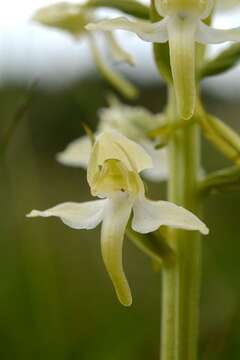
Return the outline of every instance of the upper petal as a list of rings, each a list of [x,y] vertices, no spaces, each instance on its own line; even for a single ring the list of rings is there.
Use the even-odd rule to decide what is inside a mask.
[[[183,229],[188,230],[197,230],[204,234],[208,234],[209,231],[205,224],[196,216],[191,212],[182,207],[178,206],[173,203],[165,201],[152,201],[142,197],[136,200],[133,207],[134,215],[132,223],[132,228],[136,231],[142,233],[148,233],[157,230],[160,226],[164,225]]]
[[[91,23],[86,26],[86,30],[97,30],[110,31],[119,29],[129,31],[134,33],[138,35],[142,39],[149,42],[156,42],[163,43],[168,40],[167,25],[167,19],[162,20],[154,23],[151,23],[147,21],[142,20],[138,20],[132,21],[124,17],[117,17],[119,18],[109,19],[103,20],[97,23]]]
[[[104,214],[104,210],[108,201],[106,198],[102,200],[92,201],[81,203],[75,203],[71,202],[63,203],[44,211],[33,210],[32,212],[27,215],[27,217],[35,217],[39,216],[44,217],[49,217],[53,216],[58,217],[62,220],[62,222],[72,228],[77,229],[90,229],[94,228],[102,221]]]
[[[143,147],[124,136],[116,131],[112,130],[113,131],[107,131],[101,134],[97,139],[92,151],[88,168],[87,176],[90,188],[95,176],[99,169],[104,163],[107,160],[113,159],[121,161],[126,168],[131,171],[140,172],[145,169],[152,167],[152,159],[143,148]]]
[[[109,275],[112,281],[119,300],[124,306],[130,306],[132,302],[132,298],[130,288],[123,269],[122,258],[122,250],[124,235],[128,220],[131,212],[133,200],[126,194],[119,193],[110,199],[106,207],[105,213],[102,226],[101,241],[101,245],[103,260]]]
[[[67,146],[65,150],[57,154],[57,159],[61,164],[76,167],[80,167],[87,168],[87,167],[89,160],[92,147],[91,141],[90,140],[87,135],[73,141]]]
[[[196,41],[203,44],[216,44],[225,42],[230,41],[240,41],[240,27],[235,28],[231,29],[215,29],[211,27],[200,21],[199,21],[197,30],[196,35]]]

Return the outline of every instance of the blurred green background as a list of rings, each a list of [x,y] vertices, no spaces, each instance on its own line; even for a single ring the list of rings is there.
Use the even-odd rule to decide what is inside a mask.
[[[82,80],[71,88],[56,92],[33,91],[29,107],[25,117],[21,119],[12,136],[5,153],[1,153],[0,184],[1,213],[0,230],[0,360],[97,360],[158,360],[160,332],[159,325],[160,314],[161,278],[160,273],[154,272],[150,261],[129,241],[125,241],[124,252],[126,271],[133,291],[134,303],[130,309],[122,307],[117,300],[101,259],[100,252],[99,229],[95,231],[78,231],[70,229],[56,219],[26,219],[24,215],[34,208],[44,209],[65,201],[82,201],[90,198],[85,172],[80,169],[64,167],[56,162],[55,154],[60,151],[72,140],[84,133],[80,121],[87,122],[93,129],[97,122],[97,109],[106,105],[107,88],[93,76]],[[202,360],[240,359],[240,260],[240,193],[214,195],[205,202],[205,219],[211,231],[210,235],[203,239],[203,270],[201,308],[201,327],[200,350]],[[0,89],[0,113],[1,125],[0,134],[2,138],[26,99],[27,89],[11,86]],[[209,94],[204,99],[208,109],[230,123],[236,129],[240,129],[239,117],[240,103],[236,101],[223,101]],[[161,110],[165,102],[165,89],[159,85],[150,85],[141,89],[141,98],[137,101],[155,112]],[[204,170],[211,171],[229,164],[210,145],[203,142]],[[165,197],[166,185],[153,184],[150,189],[154,197]]]

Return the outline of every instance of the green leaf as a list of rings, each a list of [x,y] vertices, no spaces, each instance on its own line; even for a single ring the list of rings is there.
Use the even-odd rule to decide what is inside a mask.
[[[220,53],[219,55],[205,63],[200,71],[200,77],[202,78],[215,75],[220,74],[229,70],[235,66],[237,65],[240,60],[240,44],[238,43],[230,46],[225,50]]]
[[[149,19],[149,11],[148,7],[140,3],[135,0],[89,0],[86,5],[88,7],[107,7],[119,10],[129,15],[131,15],[138,18],[145,19]]]
[[[26,95],[24,95],[25,98],[22,103],[17,109],[17,110],[14,114],[9,126],[0,138],[0,156],[4,155],[16,132],[18,128],[19,123],[24,120],[24,119],[28,114],[31,107],[33,101],[34,91],[35,90],[37,86],[37,82],[34,82],[30,87]]]

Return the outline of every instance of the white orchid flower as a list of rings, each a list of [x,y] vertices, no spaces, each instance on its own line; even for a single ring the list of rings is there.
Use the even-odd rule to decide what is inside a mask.
[[[196,96],[195,73],[195,42],[202,44],[216,44],[228,41],[240,41],[240,27],[228,30],[221,30],[212,28],[205,24],[202,20],[209,16],[214,6],[214,0],[155,0],[155,5],[159,15],[163,17],[163,20],[153,23],[141,20],[130,20],[124,17],[101,21],[97,23],[90,23],[85,27],[89,30],[97,30],[112,31],[116,29],[120,29],[132,32],[136,34],[142,39],[149,42],[162,43],[169,41],[170,53],[170,59],[175,91],[176,95],[179,112],[181,117],[187,119],[193,115],[195,108]]]
[[[158,126],[163,125],[164,120],[161,114],[154,115],[145,108],[138,106],[129,106],[121,103],[114,98],[110,98],[110,107],[101,109],[99,112],[100,121],[97,129],[96,134],[110,130],[116,130],[124,135],[140,144],[152,158],[153,163],[153,167],[144,171],[143,174],[149,181],[165,181],[168,177],[167,148],[157,149],[155,147],[155,143],[148,138],[146,134],[147,132],[152,130]],[[92,146],[91,141],[88,136],[82,136],[69,144],[64,151],[60,152],[57,156],[57,160],[64,165],[78,167],[87,168],[90,156]]]
[[[152,201],[145,197],[144,185],[139,175],[140,171],[152,167],[152,161],[150,157],[141,146],[115,131],[111,131],[99,135],[93,147],[88,167],[87,176],[92,195],[100,198],[100,200],[78,203],[63,203],[44,211],[33,210],[27,217],[41,216],[46,217],[58,217],[67,225],[75,229],[93,229],[102,221],[101,240],[101,247],[104,263],[112,281],[118,297],[121,303],[126,306],[130,306],[132,302],[131,292],[123,269],[122,258],[122,249],[125,229],[133,211],[133,216],[131,224],[134,231],[145,234],[156,230],[163,225],[189,230],[196,230],[207,235],[208,230],[205,224],[189,211],[172,203],[165,201]]]
[[[33,17],[33,20],[42,24],[49,27],[58,28],[72,34],[74,37],[78,38],[83,35],[87,35],[85,27],[89,21],[93,21],[95,19],[94,12],[88,9],[82,5],[65,2],[60,2],[55,4],[41,8],[36,13]],[[116,39],[112,33],[108,33],[110,34],[105,34],[105,38],[107,42],[109,47],[109,51],[115,61],[123,61],[133,65],[134,61],[131,55],[124,50],[116,40]]]
[[[94,21],[96,20],[94,11],[86,8],[84,5],[65,2],[60,2],[58,3],[41,8],[36,12],[32,19],[32,20],[45,26],[55,28],[70,34],[77,40],[85,36],[89,43],[92,54],[97,67],[105,78],[127,96],[131,98],[136,96],[136,89],[128,81],[124,79],[118,74],[109,68],[98,48],[95,37],[87,32],[85,27],[90,21]],[[134,59],[128,52],[123,49],[111,31],[107,33],[100,31],[97,33],[102,33],[107,44],[108,51],[111,57],[114,62],[125,62],[131,65],[134,65]]]

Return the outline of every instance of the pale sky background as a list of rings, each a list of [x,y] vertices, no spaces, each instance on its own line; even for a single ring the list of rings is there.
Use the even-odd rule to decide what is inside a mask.
[[[10,80],[19,82],[30,83],[37,78],[41,86],[54,87],[65,86],[83,74],[93,71],[94,69],[87,43],[83,40],[76,42],[67,34],[53,29],[45,28],[30,21],[31,15],[40,7],[55,3],[55,0],[0,0],[0,84]],[[136,67],[130,67],[127,65],[117,65],[124,73],[136,81],[158,81],[158,76],[151,55],[151,45],[138,39],[135,35],[120,31],[116,33],[126,49],[132,52],[137,62]],[[217,93],[221,96],[240,97],[240,65],[238,67],[221,76],[205,81],[205,88],[209,91],[213,91]],[[215,26],[221,28],[227,28],[236,26],[240,26],[240,8],[218,15],[215,21]],[[117,16],[118,12],[109,12],[103,16]],[[211,46],[211,53],[216,52],[219,46]],[[100,46],[104,51],[104,43]],[[79,1],[72,0],[72,2],[79,3]]]

